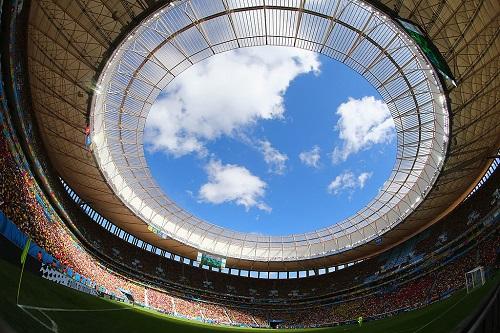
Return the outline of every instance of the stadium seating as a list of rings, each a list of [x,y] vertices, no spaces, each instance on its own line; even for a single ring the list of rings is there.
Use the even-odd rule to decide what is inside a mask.
[[[282,318],[288,327],[305,327],[348,322],[360,314],[367,318],[383,316],[419,307],[446,296],[464,285],[463,275],[466,271],[479,265],[487,267],[497,267],[500,241],[496,225],[484,227],[480,220],[497,207],[490,204],[491,200],[485,200],[495,192],[497,175],[455,212],[439,223],[430,228],[425,237],[417,236],[386,254],[370,259],[336,272],[301,279],[273,280],[237,277],[190,266],[159,256],[138,248],[105,231],[75,207],[72,215],[77,216],[80,230],[94,251],[98,251],[104,260],[117,268],[116,272],[103,268],[97,259],[88,253],[71,234],[56,214],[45,211],[49,204],[42,200],[42,193],[30,173],[19,165],[8,148],[8,140],[3,136],[0,145],[0,175],[5,181],[0,184],[2,211],[39,244],[59,261],[61,270],[67,267],[92,281],[98,289],[120,298],[120,289],[129,290],[138,302],[168,313],[188,318],[226,324],[254,326],[266,326],[269,318]],[[453,246],[441,253],[435,263],[431,265],[427,259],[422,266],[410,258],[432,255],[433,251],[451,244],[460,237],[459,246]],[[216,303],[217,295],[228,295],[227,285],[232,286],[231,305]],[[273,311],[255,311],[255,303],[265,309],[271,299]],[[466,222],[472,206],[477,217],[472,224]],[[128,276],[126,267],[131,271],[141,271],[141,276]],[[174,288],[175,281],[183,281],[185,288]],[[438,240],[445,229],[448,234],[447,240]],[[311,304],[320,303],[328,304],[311,310]],[[296,305],[279,308],[279,304],[286,304],[291,302]],[[476,228],[480,229],[476,235],[471,235],[470,230]],[[482,247],[475,247],[480,238]],[[488,204],[474,205],[475,201]],[[460,238],[466,232],[465,242]],[[249,306],[249,299],[253,300],[253,306]],[[158,268],[164,276],[158,275]]]

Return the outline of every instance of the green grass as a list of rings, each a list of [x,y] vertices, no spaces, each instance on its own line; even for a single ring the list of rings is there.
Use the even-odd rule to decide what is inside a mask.
[[[216,326],[175,318],[149,310],[131,307],[127,305],[90,296],[53,283],[25,272],[19,303],[39,307],[73,309],[118,309],[118,311],[67,312],[55,311],[44,311],[57,324],[58,332],[78,333],[83,332],[188,332],[279,332],[284,330],[236,328]],[[365,333],[390,332],[395,333],[426,332],[451,332],[481,301],[487,292],[493,288],[500,279],[500,274],[496,274],[495,278],[491,280],[484,286],[467,295],[462,290],[446,300],[431,305],[423,309],[407,313],[388,319],[364,323],[362,327],[354,326],[344,326],[332,328],[312,329],[297,329],[292,332],[347,332]],[[20,269],[0,259],[0,315],[17,333],[26,332],[51,332],[17,306],[15,300]],[[40,311],[33,309],[29,313],[50,326],[50,322]]]

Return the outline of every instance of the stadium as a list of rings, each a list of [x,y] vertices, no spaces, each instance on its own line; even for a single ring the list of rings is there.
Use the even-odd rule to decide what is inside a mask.
[[[500,156],[500,2],[493,0],[0,0],[1,43],[0,112],[0,332],[262,332],[500,332],[499,270]],[[331,60],[359,77],[377,93],[393,124],[395,158],[387,175],[362,206],[346,216],[323,225],[314,224],[316,208],[289,203],[287,210],[300,213],[312,228],[280,230],[279,234],[244,231],[188,209],[189,205],[166,192],[151,160],[151,119],[166,90],[174,94],[182,90],[178,79],[195,71],[212,59],[225,59],[224,67],[243,58],[260,59],[254,48],[284,49],[295,54],[287,65],[299,67],[305,53]],[[266,184],[243,168],[214,159],[200,139],[184,132],[169,148],[177,161],[180,149],[190,149],[195,164],[205,160],[204,172],[240,171],[240,188],[253,186],[241,179],[260,180],[257,195],[234,197],[231,202],[247,216],[256,210],[267,219],[276,213],[261,199]],[[351,203],[354,189],[361,190],[372,173],[345,173],[332,181],[324,194],[335,197],[344,185]],[[212,207],[229,201],[208,196],[220,179],[212,175],[193,200],[194,204]],[[206,90],[209,97],[201,102],[206,114],[218,85],[214,80],[207,85],[190,83],[187,90]],[[318,160],[301,152],[300,160],[319,173]],[[245,94],[275,84],[271,75],[252,87]],[[186,178],[165,171],[166,176],[186,185]],[[304,184],[293,191],[315,197]],[[233,117],[227,109],[219,122],[225,125]],[[209,115],[201,117],[203,130],[208,131]],[[261,119],[280,118],[271,112],[285,112],[276,108]],[[278,92],[283,100],[292,78]],[[306,106],[314,102],[303,94],[297,94]],[[253,103],[261,95],[235,103]],[[282,176],[281,169],[274,169],[273,180]],[[225,86],[224,97],[237,93]],[[165,123],[174,124],[179,117],[171,116]],[[278,158],[291,164],[291,155]],[[318,76],[317,69],[302,69]],[[263,55],[264,62],[277,53]]]

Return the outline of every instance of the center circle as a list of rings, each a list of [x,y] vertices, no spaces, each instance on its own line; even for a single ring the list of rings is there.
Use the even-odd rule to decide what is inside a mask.
[[[156,181],[169,197],[180,207],[206,221],[238,231],[259,234],[276,235],[308,232],[327,227],[354,214],[371,200],[389,177],[396,158],[396,138],[393,120],[387,107],[378,93],[364,78],[343,64],[312,52],[292,48],[272,46],[259,46],[219,54],[194,65],[174,79],[155,101],[148,116],[145,139],[146,160]]]

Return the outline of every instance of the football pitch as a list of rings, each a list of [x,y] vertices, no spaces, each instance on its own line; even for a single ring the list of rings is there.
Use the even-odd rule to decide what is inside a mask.
[[[291,330],[255,329],[217,326],[176,318],[153,311],[87,295],[56,284],[28,273],[24,275],[20,298],[21,307],[16,305],[16,294],[20,268],[0,259],[0,318],[11,327],[2,327],[0,322],[0,332],[22,333],[27,332],[66,332],[71,333],[90,332],[94,333],[107,332],[209,332],[282,332]],[[486,294],[498,284],[500,275],[498,273],[484,286],[467,295],[463,289],[446,300],[435,303],[425,308],[378,321],[366,322],[360,327],[354,325],[329,328],[307,329],[295,329],[290,332],[336,332],[376,333],[381,332],[402,333],[451,332],[476,309]]]

